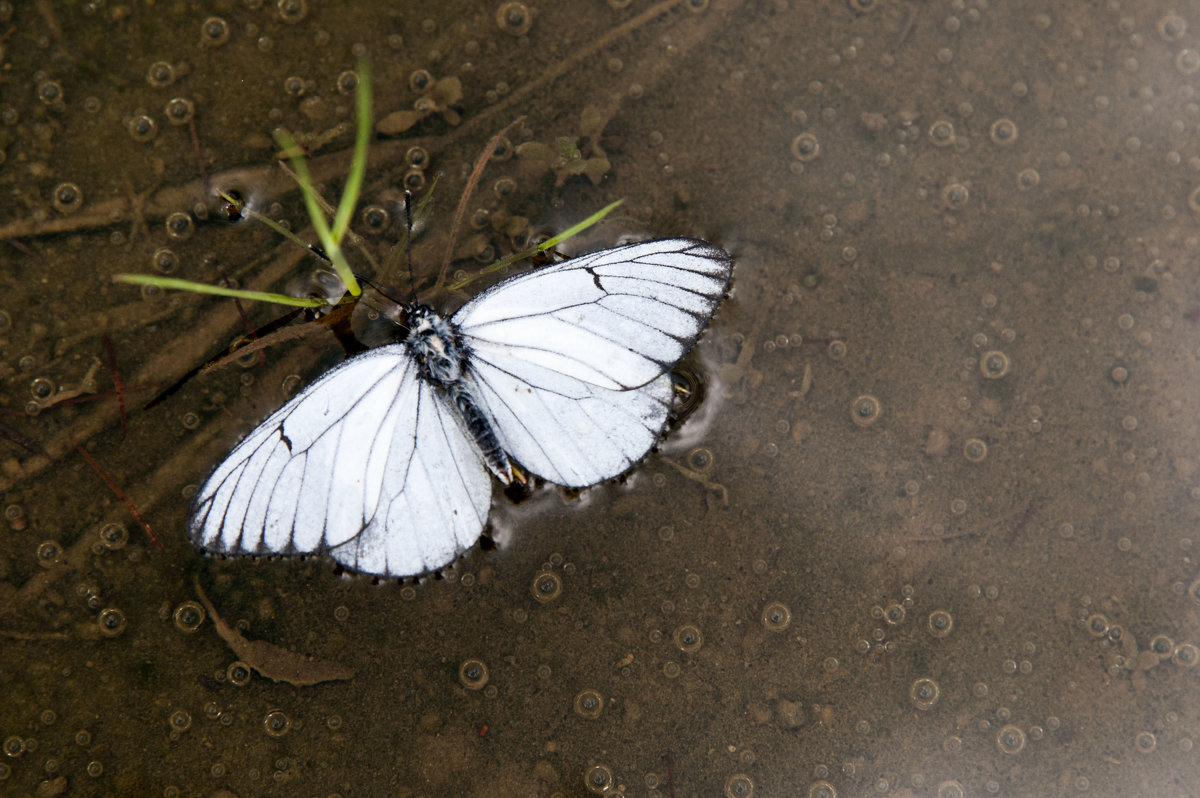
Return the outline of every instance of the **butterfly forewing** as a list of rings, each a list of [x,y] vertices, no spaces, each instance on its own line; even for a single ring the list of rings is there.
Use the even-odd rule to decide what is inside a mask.
[[[507,280],[465,305],[452,319],[470,353],[469,366],[506,450],[529,471],[557,484],[577,487],[593,484],[628,470],[649,451],[665,425],[671,399],[670,381],[664,374],[691,348],[727,289],[732,264],[725,251],[699,240],[670,239],[626,246],[574,259]]]

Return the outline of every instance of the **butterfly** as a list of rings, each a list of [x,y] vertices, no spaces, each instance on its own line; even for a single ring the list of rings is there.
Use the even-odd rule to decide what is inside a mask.
[[[675,390],[669,373],[699,337],[728,288],[733,264],[725,250],[701,240],[677,238],[630,244],[574,258],[500,281],[445,318],[423,303],[403,304],[396,342],[355,355],[322,375],[249,433],[218,466],[195,496],[189,523],[189,538],[202,549],[223,554],[295,554],[324,552],[352,571],[388,577],[413,576],[443,567],[479,540],[491,506],[491,475],[507,486],[525,470],[551,483],[580,489],[630,471],[648,452],[664,430]]]

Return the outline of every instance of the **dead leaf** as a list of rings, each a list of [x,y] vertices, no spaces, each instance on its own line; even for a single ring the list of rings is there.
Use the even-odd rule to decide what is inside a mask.
[[[284,682],[297,686],[308,686],[327,681],[348,680],[356,674],[354,670],[340,663],[303,655],[262,640],[249,640],[223,621],[201,587],[198,576],[193,579],[198,596],[210,615],[217,632],[238,658],[263,676],[277,682]]]

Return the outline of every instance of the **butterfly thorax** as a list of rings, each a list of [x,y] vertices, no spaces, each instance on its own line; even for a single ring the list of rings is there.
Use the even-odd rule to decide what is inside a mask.
[[[418,366],[422,378],[443,390],[459,413],[468,431],[477,444],[489,469],[506,485],[512,480],[512,467],[496,433],[493,423],[476,398],[466,374],[466,354],[452,325],[427,306],[419,305],[410,312],[408,321],[409,333],[405,341]]]
[[[427,306],[419,305],[413,309],[408,320],[409,332],[406,343],[419,366],[424,377],[445,387],[462,380],[464,357],[454,331],[450,324],[443,319]]]

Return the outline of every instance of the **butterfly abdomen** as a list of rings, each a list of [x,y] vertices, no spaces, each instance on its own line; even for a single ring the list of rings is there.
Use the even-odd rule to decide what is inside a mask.
[[[490,419],[464,379],[466,357],[453,327],[428,307],[419,306],[413,309],[410,321],[410,331],[406,342],[418,366],[421,378],[442,390],[458,412],[470,436],[476,443],[489,469],[506,485],[512,480],[511,465]]]
[[[445,387],[446,392],[466,424],[467,430],[478,446],[489,469],[506,485],[510,484],[512,479],[511,467],[507,454],[500,443],[492,423],[464,381],[460,380]]]

